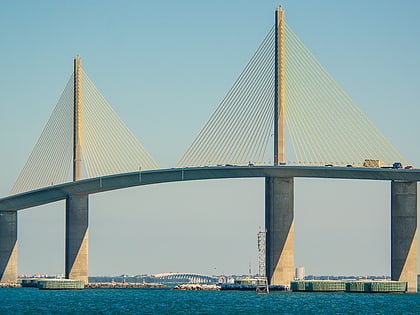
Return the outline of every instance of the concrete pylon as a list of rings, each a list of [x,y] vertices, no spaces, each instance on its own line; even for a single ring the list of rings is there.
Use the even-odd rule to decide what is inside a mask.
[[[86,283],[88,283],[88,223],[89,219],[88,208],[88,195],[86,194],[68,195],[66,202],[66,228],[65,251],[65,276],[67,279],[82,280]]]
[[[417,293],[418,256],[418,246],[417,207],[417,182],[393,181],[391,183],[391,280],[407,282],[407,292]]]
[[[0,283],[6,283],[11,282],[15,283],[17,279],[17,212],[0,211]]]
[[[73,113],[74,111],[73,122],[73,181],[76,181],[82,179],[82,114],[82,62],[80,57],[76,56],[74,60],[74,104]]]
[[[267,232],[266,237],[266,277],[270,285],[289,285],[294,278],[294,178],[265,177],[265,227]],[[284,35],[284,11],[280,6],[275,13],[275,53],[274,120],[274,166],[285,164],[285,85],[285,58]]]
[[[67,279],[83,280],[86,283],[88,283],[88,229],[89,215],[88,194],[75,194],[67,197],[66,202],[66,220],[65,275]],[[73,182],[82,179],[82,93],[82,64],[80,56],[76,56],[74,60],[74,114],[73,147]]]
[[[266,177],[265,182],[265,227],[267,231],[266,238],[266,273],[267,279],[270,285],[289,285],[294,278],[294,178]]]
[[[281,8],[277,8],[275,15],[275,75],[274,82],[275,86],[274,97],[274,165],[281,165],[286,163],[285,148],[285,57],[284,34],[284,10]]]

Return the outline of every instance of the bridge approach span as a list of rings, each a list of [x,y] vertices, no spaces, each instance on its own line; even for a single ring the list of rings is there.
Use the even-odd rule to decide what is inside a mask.
[[[66,199],[69,195],[84,194],[91,194],[136,186],[182,181],[220,179],[271,177],[281,177],[288,178],[292,177],[342,179],[381,180],[392,180],[414,182],[420,181],[420,170],[369,168],[331,167],[280,166],[221,166],[215,167],[175,168],[126,173],[82,180],[48,187],[2,198],[0,200],[0,211],[16,211]]]

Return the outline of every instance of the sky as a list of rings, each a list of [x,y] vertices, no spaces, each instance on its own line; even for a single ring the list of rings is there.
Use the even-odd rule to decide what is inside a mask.
[[[283,6],[288,24],[363,111],[414,166],[420,166],[420,148],[417,137],[420,133],[420,80],[418,75],[420,68],[420,2],[415,0],[389,1],[378,0],[330,1],[295,0],[291,1],[191,1],[16,1],[2,0],[0,14],[0,144],[0,196],[7,195],[40,135],[72,72],[73,58],[78,54],[82,58],[84,70],[127,125],[162,167],[173,167],[187,149],[231,86],[274,23],[274,10],[279,5]],[[172,272],[192,272],[212,274],[247,274],[250,267],[253,273],[257,271],[257,231],[264,223],[264,183],[262,179],[238,179],[174,183],[132,188],[90,196],[89,255],[89,275],[109,275]],[[346,180],[295,179],[295,266],[305,266],[307,275],[390,275],[390,183]],[[41,273],[64,273],[64,201],[51,204],[20,211],[18,218],[18,273],[32,274]]]

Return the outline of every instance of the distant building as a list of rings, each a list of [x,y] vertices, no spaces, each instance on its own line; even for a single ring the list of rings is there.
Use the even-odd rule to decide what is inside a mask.
[[[305,268],[301,266],[295,268],[295,279],[298,280],[304,280],[305,274]]]

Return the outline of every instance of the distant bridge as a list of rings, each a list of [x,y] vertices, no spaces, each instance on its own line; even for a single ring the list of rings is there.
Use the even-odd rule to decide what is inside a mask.
[[[157,279],[158,279],[162,281],[181,282],[180,281],[184,282],[199,283],[214,283],[218,281],[218,277],[211,276],[202,274],[186,273],[181,273],[176,272],[172,273],[164,273],[152,275]]]

